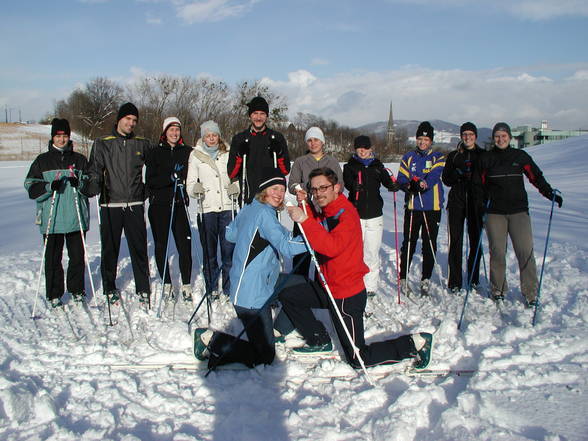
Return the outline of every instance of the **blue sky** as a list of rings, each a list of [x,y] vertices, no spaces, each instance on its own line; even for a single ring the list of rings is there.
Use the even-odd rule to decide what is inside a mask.
[[[239,80],[264,78],[276,91],[287,96],[292,116],[298,111],[317,114],[353,126],[385,119],[392,99],[397,119],[442,119],[457,123],[470,120],[487,127],[499,120],[536,126],[544,118],[555,128],[588,128],[588,2],[584,0],[314,0],[84,0],[24,1],[2,4],[0,87],[0,106],[23,110],[23,119],[38,119],[51,109],[53,101],[67,96],[74,88],[99,75],[130,84],[145,74],[207,75],[233,84]]]

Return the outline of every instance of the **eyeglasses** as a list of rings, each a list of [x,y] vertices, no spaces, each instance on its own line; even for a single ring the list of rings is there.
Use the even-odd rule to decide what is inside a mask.
[[[310,189],[310,193],[316,195],[316,194],[321,193],[321,194],[326,192],[328,188],[333,187],[334,187],[334,184],[329,184],[331,185],[324,185],[317,187],[311,187]]]

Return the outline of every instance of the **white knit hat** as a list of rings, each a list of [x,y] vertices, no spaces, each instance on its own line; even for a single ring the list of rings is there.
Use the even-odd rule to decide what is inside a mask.
[[[205,122],[200,126],[201,130],[201,137],[203,138],[209,133],[214,133],[218,135],[220,138],[221,134],[220,129],[218,125],[215,121],[211,120]]]
[[[312,127],[307,130],[307,131],[305,135],[305,142],[307,142],[310,138],[314,138],[319,139],[324,145],[325,143],[325,138],[323,133],[321,129],[317,127]]]
[[[165,133],[168,128],[172,125],[177,125],[180,127],[181,127],[181,123],[179,119],[176,117],[168,117],[164,120],[163,125],[163,133]]]

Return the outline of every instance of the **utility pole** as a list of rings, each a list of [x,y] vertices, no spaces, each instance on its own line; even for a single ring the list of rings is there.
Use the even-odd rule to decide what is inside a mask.
[[[8,123],[8,107],[9,106],[5,105],[5,122]]]

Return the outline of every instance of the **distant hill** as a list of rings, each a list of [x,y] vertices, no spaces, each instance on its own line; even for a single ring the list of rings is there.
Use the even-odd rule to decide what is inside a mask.
[[[436,144],[442,144],[453,145],[458,141],[450,142],[450,139],[455,138],[459,139],[459,131],[460,125],[455,124],[441,120],[430,120],[429,122],[432,124],[437,134],[443,134]],[[361,133],[383,135],[387,132],[387,121],[381,121],[367,124],[355,128]],[[417,129],[421,121],[411,120],[395,120],[394,125],[396,129],[402,128],[405,129],[409,138],[414,137]],[[492,130],[489,128],[482,128],[478,127],[478,144],[484,148],[484,143],[489,141]]]

